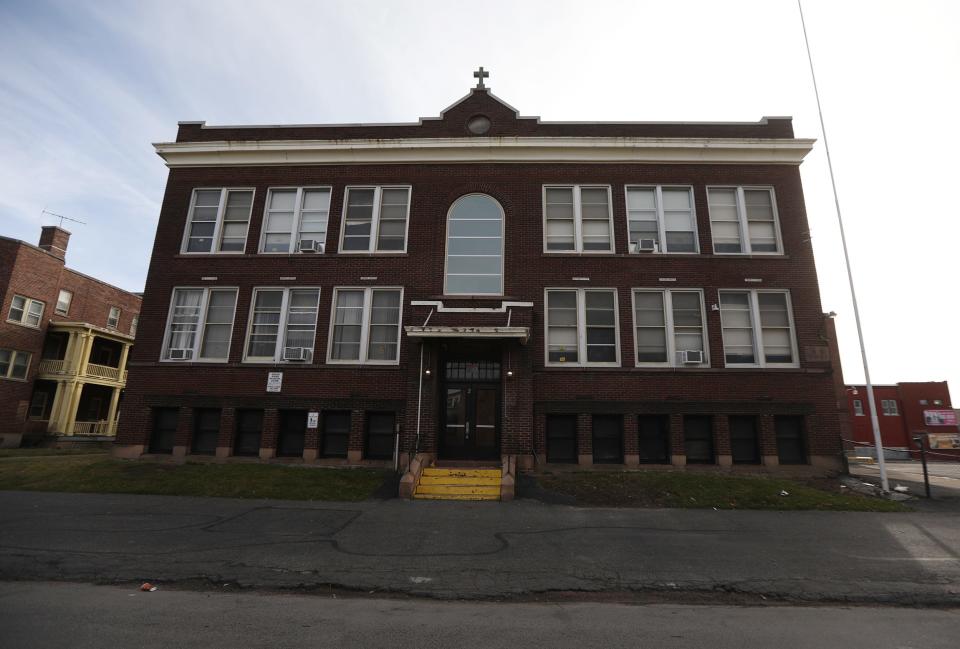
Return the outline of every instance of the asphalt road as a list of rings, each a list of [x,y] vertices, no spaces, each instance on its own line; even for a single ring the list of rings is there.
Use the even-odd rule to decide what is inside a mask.
[[[707,594],[721,599],[728,592],[743,597],[829,602],[885,602],[903,604],[960,604],[960,515],[931,513],[899,514],[685,510],[586,509],[524,501],[509,503],[460,503],[393,500],[357,503],[317,503],[120,495],[0,492],[0,580],[62,580],[93,583],[156,581],[162,585],[235,584],[258,589],[307,589],[331,586],[368,592],[397,592],[441,598],[495,598],[553,591],[647,591]]]
[[[132,588],[40,583],[0,583],[0,631],[5,648],[94,649],[117,647],[197,649],[210,647],[279,648],[370,648],[390,647],[418,649],[504,649],[623,648],[690,649],[811,648],[878,649],[893,648],[954,649],[960,627],[960,611],[877,608],[745,607],[658,605],[637,606],[612,603],[564,603],[560,604],[447,602],[401,599],[350,599],[303,595],[197,593],[165,590],[144,594]]]

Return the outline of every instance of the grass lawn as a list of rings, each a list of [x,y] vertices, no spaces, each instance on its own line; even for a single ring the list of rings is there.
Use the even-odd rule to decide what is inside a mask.
[[[190,463],[179,465],[126,461],[98,455],[82,455],[64,456],[28,456],[0,460],[0,490],[21,490],[69,492],[116,493],[306,500],[357,501],[372,497],[393,472],[374,469],[332,468],[255,464],[222,464]]]
[[[787,479],[758,476],[740,476],[664,471],[606,472],[596,471],[548,474],[538,477],[539,485],[545,490],[574,497],[577,505],[586,506],[792,510],[863,511],[891,512],[910,511],[901,503],[852,494],[841,494]],[[789,495],[781,497],[781,491],[786,491]]]

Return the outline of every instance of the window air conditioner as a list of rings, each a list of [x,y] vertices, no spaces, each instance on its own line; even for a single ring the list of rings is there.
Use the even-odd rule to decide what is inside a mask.
[[[682,358],[682,362],[685,364],[702,364],[704,361],[704,355],[702,350],[686,350],[681,352]]]
[[[311,239],[300,239],[298,246],[299,252],[323,252],[323,244],[319,241]]]
[[[309,360],[312,350],[308,348],[300,347],[284,347],[283,360],[286,361],[305,361]]]
[[[634,252],[656,252],[657,248],[657,243],[655,239],[640,239],[634,243]]]
[[[191,359],[193,354],[193,350],[188,348],[173,348],[169,350],[168,357],[171,360],[187,360]]]

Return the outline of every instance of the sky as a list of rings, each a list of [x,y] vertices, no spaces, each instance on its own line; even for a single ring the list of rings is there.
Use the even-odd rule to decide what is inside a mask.
[[[202,0],[48,2],[0,0],[0,234],[36,243],[41,225],[56,223],[43,209],[86,222],[70,225],[69,266],[129,290],[142,291],[166,179],[166,169],[150,143],[174,140],[178,120],[205,120],[210,124],[259,124],[411,121],[436,114],[469,91],[478,64],[492,72],[487,82],[495,94],[525,114],[549,120],[754,121],[764,116],[793,115],[796,136],[819,139],[801,168],[824,311],[835,311],[846,382],[862,382],[863,372],[827,166],[796,2],[792,0],[548,1],[492,0],[479,4],[448,0],[267,2]],[[960,204],[950,189],[959,182],[960,2],[807,0],[804,4],[874,383],[950,379],[960,400],[960,264]]]

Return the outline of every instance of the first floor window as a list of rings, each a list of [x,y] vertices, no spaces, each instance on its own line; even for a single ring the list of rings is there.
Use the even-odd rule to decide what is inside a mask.
[[[671,459],[670,420],[669,415],[655,415],[639,415],[638,421],[639,453],[641,463],[650,463],[669,464]]]
[[[393,187],[347,187],[346,194],[340,252],[402,252],[406,250],[406,235],[409,210],[411,188],[407,186]]]
[[[312,361],[315,342],[320,290],[316,288],[258,288],[254,290],[251,321],[248,337],[245,360],[259,362],[298,361]]]
[[[162,359],[175,361],[204,360],[225,362],[228,358],[237,294],[237,288],[175,288],[171,304]]]
[[[331,190],[327,188],[271,188],[268,197],[261,252],[272,253],[289,253],[305,250],[315,252],[323,252],[323,245],[326,240]]]
[[[712,426],[712,418],[708,415],[688,415],[683,418],[684,434],[684,444],[687,463],[696,464],[711,464],[715,463]]]
[[[768,187],[755,188],[747,187],[709,187],[707,190],[714,252],[718,254],[782,254],[780,242],[778,221],[773,189]]]
[[[545,186],[544,191],[544,249],[548,252],[613,252],[612,216],[609,186],[574,186]]]
[[[752,366],[765,367],[770,366],[797,367],[796,344],[788,291],[750,290],[721,290],[719,294],[725,361],[727,366]]]
[[[779,462],[781,464],[804,464],[807,460],[803,416],[775,416],[775,431]]]
[[[395,412],[367,412],[367,436],[365,450],[365,457],[369,459],[389,459],[393,457],[395,444]]]
[[[693,191],[691,187],[628,187],[626,189],[627,212],[630,241],[629,253],[638,252],[637,245],[640,240],[649,239],[655,241],[656,252],[687,253],[698,252],[696,224],[693,202]]]
[[[896,400],[886,399],[882,399],[881,403],[883,414],[889,416],[895,416],[899,414],[898,405]]]
[[[402,295],[402,288],[336,288],[334,297],[329,354],[329,362],[396,364],[399,360],[399,347]]]
[[[615,289],[548,289],[546,295],[547,365],[619,365],[617,300]]]
[[[236,436],[234,442],[234,455],[241,456],[257,456],[259,452],[263,427],[264,411],[255,409],[236,410]]]
[[[577,415],[546,415],[546,455],[548,463],[576,463],[578,459],[577,432]]]
[[[0,349],[0,378],[19,380],[24,380],[26,379],[32,355],[27,352],[8,349]]]
[[[55,312],[60,315],[67,315],[72,301],[72,292],[61,288],[58,295],[58,299],[55,308]]]
[[[708,365],[705,343],[705,324],[702,293],[696,290],[651,290],[639,289],[634,291],[634,320],[636,331],[637,364],[664,365],[682,367],[694,367]]]
[[[193,193],[188,221],[182,251],[186,253],[205,253],[244,252],[254,193],[252,189],[238,189],[214,188],[212,189],[195,189]]]
[[[191,450],[193,454],[214,454],[218,443],[221,415],[221,410],[217,408],[200,408],[194,410],[194,429]]]
[[[864,412],[862,400],[853,400],[854,415],[858,416],[864,416]]]
[[[107,320],[107,327],[109,328],[116,329],[118,326],[121,313],[120,309],[116,307],[110,307]]]
[[[733,463],[760,463],[759,435],[756,416],[730,416],[728,420],[730,437],[731,454]]]
[[[10,308],[8,314],[8,321],[19,324],[31,327],[39,327],[42,317],[45,305],[43,302],[19,295],[14,295],[12,299]]]
[[[594,415],[592,419],[592,447],[594,463],[623,463],[623,418],[619,415]]]
[[[320,453],[322,457],[347,457],[349,436],[351,424],[351,411],[324,411],[322,419],[323,425],[320,447]]]

